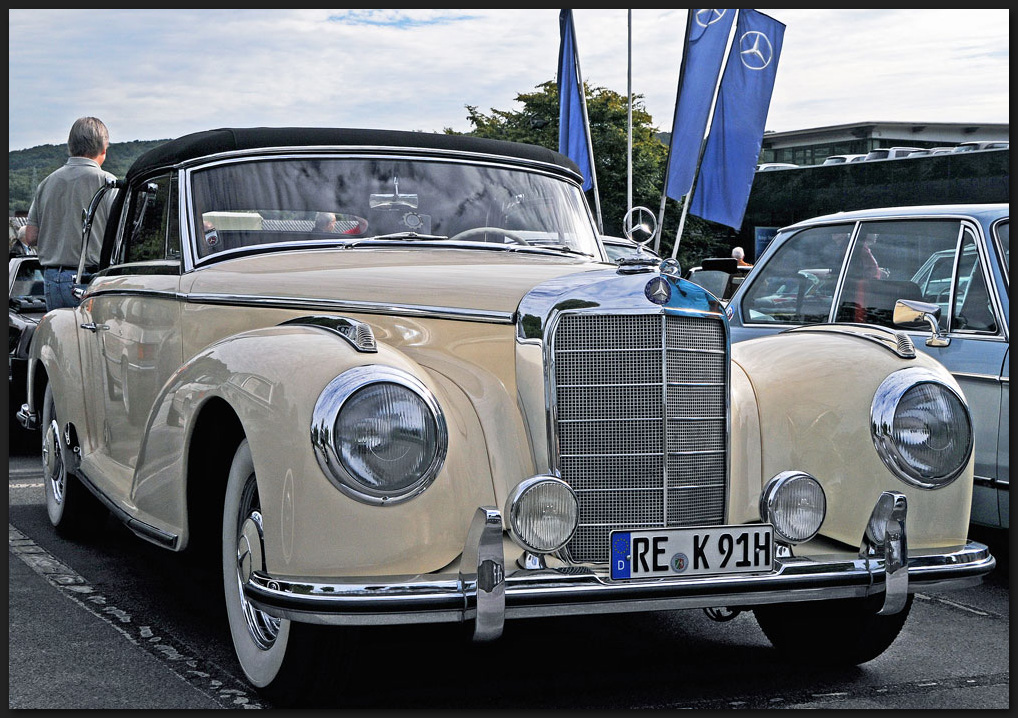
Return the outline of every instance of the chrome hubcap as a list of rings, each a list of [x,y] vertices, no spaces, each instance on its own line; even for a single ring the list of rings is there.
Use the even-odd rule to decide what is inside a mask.
[[[56,504],[63,504],[66,475],[63,469],[63,461],[60,443],[60,433],[58,423],[54,419],[45,429],[45,434],[42,449],[42,459],[45,476]]]
[[[257,608],[247,600],[242,588],[252,571],[261,569],[263,558],[262,519],[259,508],[256,485],[253,474],[246,484],[242,498],[238,518],[236,561],[239,597],[250,636],[259,648],[267,650],[272,647],[279,633],[281,619],[272,616]]]

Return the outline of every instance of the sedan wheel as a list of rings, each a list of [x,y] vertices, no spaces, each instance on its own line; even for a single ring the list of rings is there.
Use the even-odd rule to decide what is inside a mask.
[[[61,535],[70,538],[85,538],[98,532],[103,527],[109,511],[81,483],[68,469],[68,461],[72,454],[66,444],[56,412],[52,386],[46,387],[42,417],[42,459],[47,513],[51,523]]]
[[[248,680],[269,697],[286,704],[299,702],[315,668],[313,662],[317,652],[317,632],[308,626],[273,616],[255,607],[244,595],[243,586],[251,571],[263,569],[263,534],[262,515],[252,457],[248,442],[244,439],[235,454],[228,478],[223,515],[222,548],[222,571],[228,620],[237,658]]]

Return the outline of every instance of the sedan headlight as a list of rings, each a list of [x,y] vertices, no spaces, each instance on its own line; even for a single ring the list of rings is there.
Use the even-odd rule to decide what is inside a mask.
[[[321,394],[314,409],[311,436],[317,459],[325,474],[341,491],[363,502],[381,505],[401,502],[416,496],[429,486],[441,468],[447,452],[448,435],[444,416],[433,394],[416,377],[395,368],[380,366],[365,366],[349,370],[334,379]]]
[[[947,485],[957,478],[970,461],[973,445],[973,433],[970,415],[965,400],[937,374],[925,368],[916,367],[898,371],[886,378],[875,394],[871,409],[873,442],[882,461],[897,476],[908,484],[926,489],[936,489]]]

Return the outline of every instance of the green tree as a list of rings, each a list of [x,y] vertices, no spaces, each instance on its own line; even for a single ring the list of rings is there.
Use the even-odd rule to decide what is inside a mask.
[[[623,235],[623,219],[627,210],[628,161],[628,125],[626,96],[605,88],[584,84],[604,233],[610,235]],[[489,114],[481,113],[476,106],[466,106],[467,118],[474,128],[468,135],[533,144],[558,150],[559,101],[556,81],[547,81],[537,86],[535,92],[517,94],[516,100],[523,109],[501,110],[492,108]],[[634,94],[632,116],[632,189],[634,206],[644,205],[658,214],[668,150],[644,105],[642,94]],[[703,257],[728,256],[735,234],[729,229],[688,215],[677,257],[684,268],[698,264]],[[670,257],[681,213],[681,204],[670,199],[666,203],[665,225],[661,242],[661,253]],[[588,203],[594,208],[593,189],[587,192]],[[452,129],[445,129],[448,134],[456,134]]]

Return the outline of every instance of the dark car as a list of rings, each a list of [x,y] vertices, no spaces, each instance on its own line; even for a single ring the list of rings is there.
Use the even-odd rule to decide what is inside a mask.
[[[9,260],[9,400],[10,439],[20,437],[20,426],[14,415],[25,399],[26,393],[27,351],[35,328],[46,310],[42,271],[37,256],[12,256]]]
[[[703,260],[699,266],[693,267],[686,272],[685,278],[709,291],[717,297],[724,303],[730,299],[752,269],[752,265],[739,265],[736,258],[709,258]]]

